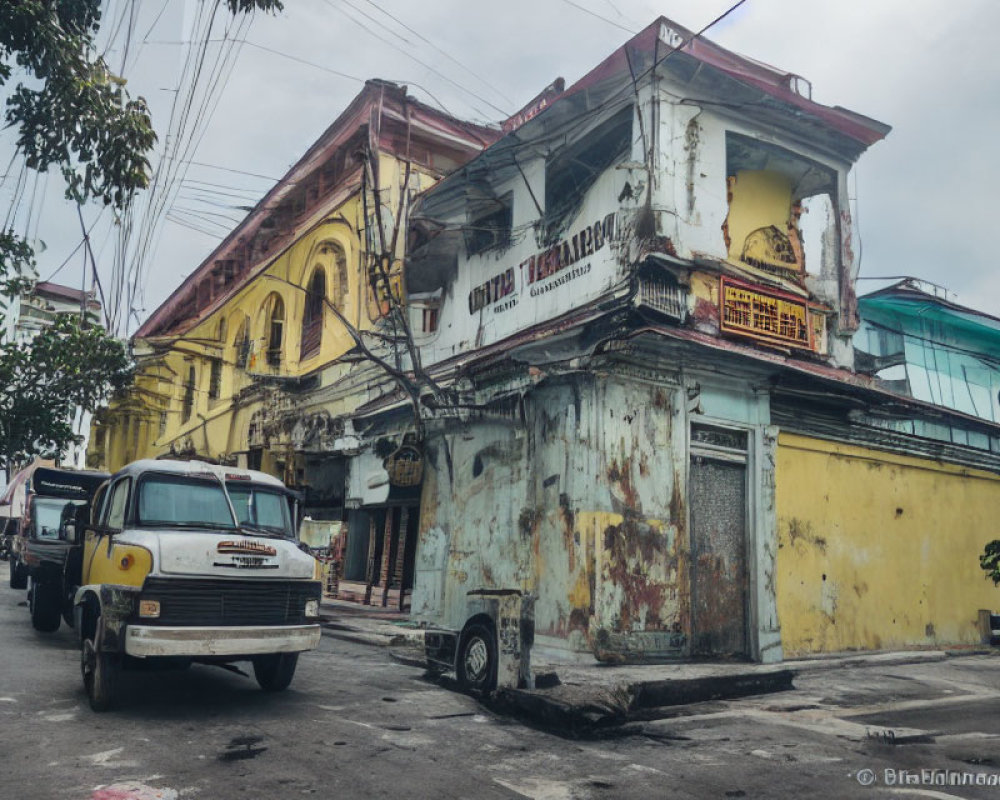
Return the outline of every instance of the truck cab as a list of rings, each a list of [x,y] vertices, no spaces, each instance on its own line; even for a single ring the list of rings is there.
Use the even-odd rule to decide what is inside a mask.
[[[73,594],[80,581],[79,536],[83,524],[89,517],[95,493],[109,476],[106,472],[88,471],[57,467],[50,462],[36,461],[15,475],[0,501],[0,519],[10,559],[10,587],[18,589],[28,588],[28,602],[33,626],[39,631],[50,632],[58,629],[62,618],[71,619]]]
[[[28,480],[18,539],[17,558],[19,568],[23,569],[28,579],[28,604],[33,626],[39,631],[52,632],[59,628],[61,618],[71,622],[73,597],[81,578],[81,565],[79,551],[83,526],[90,515],[95,494],[109,476],[107,472],[87,471],[38,466]]]
[[[111,477],[101,491],[82,541],[81,584],[74,597],[74,618],[81,645],[81,668],[91,707],[100,712],[115,704],[119,672],[145,661],[221,663],[250,660],[259,686],[268,691],[284,690],[292,680],[300,652],[315,648],[320,640],[319,607],[321,592],[318,562],[297,545],[298,498],[278,480],[263,473],[193,461],[144,460],[130,464]]]

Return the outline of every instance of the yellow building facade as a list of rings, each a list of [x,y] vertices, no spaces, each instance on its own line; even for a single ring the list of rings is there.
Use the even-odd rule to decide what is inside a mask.
[[[776,474],[777,538],[777,606],[785,656],[858,649],[871,650],[981,643],[984,635],[978,611],[1000,609],[1000,592],[978,566],[985,543],[998,537],[997,517],[1000,510],[1000,474],[934,460],[783,432],[778,441]]]
[[[348,108],[247,217],[140,328],[132,341],[138,368],[134,388],[96,416],[87,462],[113,471],[138,458],[177,456],[260,468],[296,486],[306,480],[301,458],[296,458],[293,427],[310,415],[339,430],[334,423],[368,398],[371,387],[387,377],[372,361],[350,355],[379,344],[365,333],[379,327],[391,303],[404,304],[400,287],[405,235],[405,211],[410,197],[424,190],[495,138],[493,131],[457,120],[408,98],[405,87],[371,80]]]

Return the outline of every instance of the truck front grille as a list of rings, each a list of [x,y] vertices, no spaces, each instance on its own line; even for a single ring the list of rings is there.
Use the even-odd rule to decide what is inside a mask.
[[[317,581],[300,581],[197,579],[177,579],[152,577],[145,580],[140,599],[160,601],[160,614],[158,618],[137,620],[144,624],[178,626],[298,625],[310,622],[305,616],[305,604],[307,600],[320,600],[321,584]]]

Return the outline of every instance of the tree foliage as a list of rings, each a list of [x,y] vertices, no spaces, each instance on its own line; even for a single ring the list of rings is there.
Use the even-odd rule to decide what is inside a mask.
[[[6,84],[12,75],[11,58],[35,80],[29,85],[21,82],[7,98],[6,122],[18,130],[17,145],[29,168],[44,171],[56,165],[66,178],[67,197],[81,202],[94,197],[122,209],[135,191],[148,185],[150,165],[145,155],[156,139],[145,100],[128,98],[123,81],[112,74],[103,59],[95,54],[94,39],[100,23],[100,0],[4,0],[0,5],[0,49],[0,85]]]
[[[129,97],[123,79],[114,75],[95,47],[101,21],[101,0],[0,0],[0,87],[5,87],[16,74],[24,73],[25,80],[6,92],[5,122],[17,132],[16,144],[28,168],[43,172],[58,168],[65,180],[67,197],[80,204],[94,200],[121,210],[129,207],[136,193],[149,185],[151,169],[147,155],[157,139],[145,99]],[[91,410],[129,382],[132,371],[124,344],[109,337],[101,328],[87,324],[82,315],[65,317],[29,344],[0,344],[0,453],[8,470],[12,463],[36,453],[58,453],[74,439],[71,422],[75,407]],[[35,254],[27,241],[12,230],[0,231],[0,324],[5,320],[10,299],[30,289]],[[282,10],[281,0],[213,0],[233,14]]]
[[[77,439],[72,429],[72,419],[77,409],[93,412],[116,392],[128,386],[132,379],[131,359],[122,343],[106,335],[102,329],[87,322],[76,314],[59,316],[52,326],[43,329],[28,347],[5,346],[0,357],[0,438],[3,442],[5,465],[21,462],[35,454],[50,455],[58,453]]]
[[[980,557],[980,566],[986,573],[986,577],[993,580],[994,585],[1000,585],[1000,540],[993,540],[985,545],[984,552]]]

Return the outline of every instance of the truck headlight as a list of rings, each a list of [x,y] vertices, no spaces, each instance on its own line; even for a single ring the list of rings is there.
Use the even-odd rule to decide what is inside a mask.
[[[140,600],[138,613],[141,618],[158,618],[160,615],[160,603],[156,600]]]
[[[304,607],[304,613],[307,618],[315,618],[319,616],[319,600],[307,600]]]

